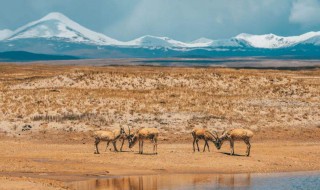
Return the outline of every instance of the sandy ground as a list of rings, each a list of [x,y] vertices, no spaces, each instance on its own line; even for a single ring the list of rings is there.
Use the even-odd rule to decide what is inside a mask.
[[[215,68],[179,68],[157,67],[118,67],[114,66],[102,67],[55,65],[16,65],[1,64],[0,69],[0,177],[1,189],[66,189],[64,182],[106,176],[173,173],[234,173],[320,170],[319,158],[320,154],[320,70],[267,70]],[[137,146],[132,153],[125,145],[126,152],[116,153],[104,150],[105,143],[100,144],[102,154],[94,155],[92,132],[99,129],[112,130],[121,125],[135,129],[139,127],[156,127],[160,130],[159,155],[151,155],[151,144],[146,145],[145,155],[136,154]],[[210,130],[215,130],[220,133],[225,129],[238,127],[250,129],[256,134],[252,140],[252,156],[244,157],[245,145],[241,142],[236,144],[235,151],[238,156],[230,156],[228,143],[224,144],[221,150],[216,150],[213,144],[210,144],[211,152],[193,153],[190,133],[193,127],[206,127]]]
[[[320,141],[295,141],[273,140],[252,142],[252,155],[249,157],[244,156],[246,146],[242,143],[236,143],[236,156],[229,156],[229,145],[225,144],[220,151],[216,150],[211,143],[211,152],[193,152],[191,143],[173,143],[159,142],[159,155],[153,155],[151,144],[146,144],[144,156],[137,154],[137,147],[134,147],[132,153],[126,145],[123,152],[102,151],[100,155],[93,154],[93,143],[64,143],[42,142],[31,140],[17,140],[7,139],[1,141],[0,148],[0,176],[1,187],[5,189],[20,189],[17,187],[32,187],[32,189],[52,189],[67,188],[66,182],[81,180],[86,180],[103,176],[135,175],[179,173],[245,173],[256,172],[260,173],[269,172],[296,171],[303,171],[320,170],[319,158],[320,154]],[[105,143],[100,147],[104,149]],[[204,143],[200,143],[201,149]]]

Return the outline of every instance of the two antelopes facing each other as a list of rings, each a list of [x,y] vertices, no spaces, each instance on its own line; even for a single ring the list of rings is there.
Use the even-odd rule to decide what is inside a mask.
[[[130,135],[130,127],[129,129],[129,126],[127,131],[125,129],[122,130],[124,131],[116,141],[118,140],[123,142],[121,142],[120,152],[124,151],[123,150],[123,146],[125,141],[128,140],[129,143],[129,139],[134,135]],[[122,129],[121,128],[123,127],[120,127],[120,129],[114,129],[112,132],[115,134],[120,134]],[[105,151],[107,151],[108,145],[109,147],[109,143],[108,141],[106,147]],[[127,135],[127,133],[128,131],[129,135]],[[113,151],[117,151],[119,150],[115,150]]]
[[[210,132],[209,130],[202,128],[195,128],[192,130],[193,142],[193,150],[195,153],[195,143],[197,146],[198,151],[200,151],[198,141],[202,139],[203,140],[205,141],[203,152],[205,152],[205,148],[208,147],[208,151],[210,152],[208,141],[212,141],[216,146],[216,143],[215,143],[217,139],[215,135]]]
[[[139,154],[143,154],[143,148],[144,140],[148,140],[149,138],[153,144],[153,153],[157,154],[157,144],[159,132],[160,131],[156,128],[139,128],[141,129],[137,130],[132,136],[129,131],[129,135],[130,137],[129,140],[129,148],[132,148],[139,140]]]
[[[137,130],[134,134],[131,134],[130,129],[129,127],[128,130],[129,134],[127,135],[123,127],[120,127],[120,130],[106,131],[98,131],[94,132],[95,144],[95,154],[99,154],[98,145],[101,141],[106,141],[107,143],[107,148],[110,142],[112,143],[114,147],[114,151],[118,152],[116,145],[116,141],[120,139],[122,139],[122,144],[120,150],[121,152],[125,140],[127,139],[129,143],[129,148],[131,149],[139,140],[139,153],[142,154],[143,152],[143,148],[144,140],[150,139],[153,144],[153,153],[157,154],[157,144],[159,132],[159,130],[155,128],[141,128]]]
[[[224,142],[225,141],[229,141],[230,143],[230,147],[231,151],[230,155],[234,155],[234,142],[237,141],[243,141],[246,143],[247,147],[246,155],[249,156],[250,154],[250,150],[251,146],[250,144],[250,140],[253,136],[253,132],[251,130],[238,128],[240,129],[233,129],[226,131],[225,130],[219,138],[218,134],[215,131],[215,135],[208,130],[206,129],[199,129],[195,128],[192,132],[193,139],[193,149],[195,152],[195,143],[197,144],[198,152],[199,150],[198,140],[202,139],[206,142],[205,143],[203,151],[205,151],[206,146],[208,147],[208,151],[210,151],[208,141],[212,141],[215,145],[218,150],[219,150]]]
[[[116,143],[118,139],[122,139],[122,144],[120,150],[121,151],[122,151],[122,147],[124,142],[124,140],[130,138],[126,134],[123,127],[120,127],[120,129],[118,129],[111,131],[95,131],[93,135],[93,136],[95,140],[94,144],[95,146],[95,154],[100,154],[98,147],[100,141],[106,141],[107,143],[106,150],[111,142],[113,145],[114,151],[117,152],[118,152],[117,146]]]

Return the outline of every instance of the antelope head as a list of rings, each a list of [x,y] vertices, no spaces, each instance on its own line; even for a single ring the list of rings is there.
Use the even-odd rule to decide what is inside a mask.
[[[128,142],[129,140],[129,148],[131,148],[137,143],[138,139],[138,130],[135,134],[131,134],[129,129]]]
[[[222,142],[219,138],[219,136],[217,132],[215,130],[214,132],[216,136],[214,137],[215,139],[214,143],[215,145],[218,150],[221,148],[222,144]]]

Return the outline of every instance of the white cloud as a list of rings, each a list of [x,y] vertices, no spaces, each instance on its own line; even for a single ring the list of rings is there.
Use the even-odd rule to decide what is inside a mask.
[[[311,27],[315,25],[320,24],[320,0],[297,0],[293,2],[289,18],[289,20],[292,24],[293,23],[299,24],[305,27]]]

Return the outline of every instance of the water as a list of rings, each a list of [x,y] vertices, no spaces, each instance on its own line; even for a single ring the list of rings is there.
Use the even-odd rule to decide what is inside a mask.
[[[267,190],[271,189],[278,190],[290,190],[311,189],[313,190],[320,189],[320,172],[304,172],[302,173],[286,173],[264,174],[183,174],[161,175],[133,176],[110,178],[91,179],[91,180],[68,183],[69,186],[79,190],[122,190],[126,189],[135,190],[169,190],[174,189],[181,190],[216,189],[227,190],[234,189]]]

